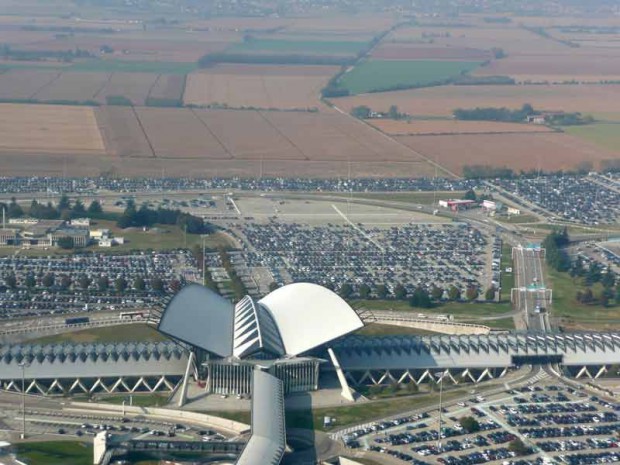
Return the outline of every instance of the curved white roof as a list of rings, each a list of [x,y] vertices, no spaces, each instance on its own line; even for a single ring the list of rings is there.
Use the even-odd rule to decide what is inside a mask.
[[[356,313],[342,298],[332,291],[316,284],[306,283],[294,283],[280,288],[272,292],[257,302],[268,310],[277,326],[287,355],[297,355],[361,328],[364,324]]]

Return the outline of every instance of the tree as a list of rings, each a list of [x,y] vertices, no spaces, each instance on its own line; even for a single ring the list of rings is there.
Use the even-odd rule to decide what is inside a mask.
[[[348,283],[344,283],[341,287],[339,293],[342,298],[345,299],[349,298],[353,294],[353,290],[352,286]]]
[[[133,288],[138,291],[144,291],[146,288],[146,283],[143,277],[138,276],[134,279]]]
[[[105,276],[100,276],[97,280],[97,286],[100,292],[101,291],[107,291],[109,287],[109,281],[108,277],[104,275]]]
[[[42,281],[42,285],[45,287],[49,288],[53,286],[55,282],[55,277],[53,273],[48,273],[43,276]]]
[[[25,279],[25,285],[30,289],[32,289],[36,287],[36,279],[33,273],[28,273]]]
[[[414,291],[409,301],[409,302],[412,307],[427,308],[431,308],[432,304],[428,293],[425,289],[421,287],[417,287]]]
[[[478,298],[479,294],[479,293],[478,289],[474,286],[469,286],[466,291],[466,299],[470,301],[473,301]]]
[[[7,214],[9,218],[15,218],[23,216],[24,213],[21,207],[17,204],[16,199],[15,197],[12,197],[7,210]]]
[[[524,444],[522,440],[518,438],[514,438],[509,444],[508,447],[509,451],[513,452],[519,456],[527,455],[530,452],[528,447]]]
[[[61,237],[57,240],[57,244],[60,248],[68,250],[74,248],[74,241],[73,237],[65,236],[67,237]]]
[[[470,433],[478,432],[480,429],[480,425],[478,421],[474,418],[470,416],[466,416],[468,417],[462,417],[459,419],[459,423],[463,428],[465,432]]]
[[[455,301],[460,299],[461,295],[461,290],[455,286],[451,286],[448,291],[448,296],[450,300]]]
[[[12,289],[15,289],[17,286],[17,281],[16,277],[14,273],[10,273],[4,277],[4,281],[6,285],[7,286]]]
[[[63,194],[60,199],[58,205],[57,209],[60,211],[65,210],[67,210],[71,208],[70,204],[70,200],[66,194]]]
[[[431,289],[431,296],[434,300],[438,301],[442,299],[444,293],[443,289],[435,285],[433,285]]]
[[[492,285],[485,293],[485,300],[490,301],[494,300],[495,299],[496,291],[494,287]]]
[[[386,299],[388,295],[388,290],[386,286],[382,284],[377,286],[376,287],[375,291],[376,293],[378,298],[381,299]]]
[[[397,120],[401,119],[401,114],[400,114],[397,106],[396,105],[392,105],[389,107],[388,114],[388,118],[395,120]]]
[[[60,288],[65,291],[69,289],[71,287],[72,281],[69,275],[62,275],[60,281]]]
[[[394,294],[396,299],[399,300],[405,300],[407,297],[407,292],[405,287],[401,284],[397,284],[394,289]]]
[[[78,279],[78,283],[81,288],[85,290],[89,287],[93,280],[86,275],[82,273]]]
[[[151,287],[153,291],[159,292],[163,292],[164,290],[164,283],[162,279],[160,278],[155,278],[151,280]]]
[[[127,280],[123,277],[119,277],[115,280],[114,285],[115,289],[117,293],[121,294],[122,293],[126,290],[127,286]]]
[[[477,197],[475,191],[472,189],[468,189],[463,196],[464,201],[465,200],[469,200],[476,201],[477,199]]]
[[[72,216],[75,217],[82,217],[86,215],[86,210],[84,206],[84,205],[80,199],[77,199],[72,209]]]
[[[88,215],[97,215],[101,214],[103,210],[102,209],[100,202],[97,200],[93,200],[89,206],[87,211]]]
[[[361,284],[358,291],[361,299],[368,299],[370,296],[371,292],[371,288],[366,284]]]
[[[361,106],[357,106],[352,108],[351,113],[352,116],[359,119],[367,119],[370,117],[372,110],[368,106],[362,105]]]

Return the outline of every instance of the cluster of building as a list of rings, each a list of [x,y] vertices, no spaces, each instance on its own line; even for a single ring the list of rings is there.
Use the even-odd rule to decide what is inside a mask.
[[[109,229],[91,228],[90,219],[86,218],[67,220],[24,218],[13,218],[8,220],[8,227],[0,228],[0,246],[19,246],[27,248],[55,247],[61,245],[63,239],[70,239],[71,247],[80,248],[94,244],[104,248],[124,244],[124,237],[114,237]]]

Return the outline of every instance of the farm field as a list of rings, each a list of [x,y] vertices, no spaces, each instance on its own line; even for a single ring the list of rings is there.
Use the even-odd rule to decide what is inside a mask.
[[[173,102],[182,103],[182,100],[186,85],[186,75],[178,74],[160,74],[155,82],[150,89],[148,96],[149,99],[156,99]]]
[[[338,82],[339,87],[348,89],[351,94],[357,94],[403,86],[418,86],[440,81],[471,71],[481,63],[468,61],[449,61],[415,60],[408,61],[398,60],[376,60],[372,59],[364,62],[343,75]]]
[[[201,106],[223,104],[235,108],[247,107],[289,109],[310,109],[319,107],[320,91],[338,69],[330,66],[280,66],[258,65],[219,65],[213,68],[189,74],[184,95],[184,103]]]
[[[75,73],[68,72],[59,74],[58,78],[41,87],[32,97],[36,100],[43,101],[74,101],[81,102],[91,100],[95,100],[97,96],[104,88],[107,84],[112,74],[106,73]]]
[[[449,117],[456,108],[495,107],[519,108],[525,103],[529,103],[538,109],[570,112],[595,113],[609,113],[618,111],[617,103],[620,99],[620,85],[479,85],[475,86],[446,86],[369,94],[340,98],[331,100],[341,109],[349,113],[354,106],[366,105],[374,110],[387,112],[391,105],[398,105],[399,111],[418,116],[436,116]]]
[[[32,151],[42,151],[48,153],[80,153],[105,154],[105,147],[97,123],[93,109],[86,107],[77,107],[46,105],[32,105],[0,104],[0,150],[4,152],[25,153]]]
[[[534,54],[509,56],[503,59],[494,61],[476,70],[473,74],[481,76],[507,75],[513,77],[519,82],[529,81],[538,82],[560,82],[575,80],[582,82],[597,83],[601,81],[614,81],[620,79],[620,48],[618,52],[582,51],[576,51],[548,54]]]
[[[158,79],[159,75],[148,73],[112,73],[101,88],[92,98],[102,103],[106,103],[108,97],[114,97],[121,96],[129,100],[135,105],[144,105],[149,94],[151,88]]]
[[[486,50],[472,48],[423,45],[404,43],[393,43],[387,42],[375,48],[372,53],[373,59],[388,60],[456,60],[483,61],[491,59],[492,55],[490,51]]]
[[[550,171],[565,170],[573,170],[584,162],[591,162],[595,169],[602,160],[614,159],[618,156],[611,151],[601,149],[593,144],[569,135],[560,133],[541,133],[537,134],[508,134],[425,136],[399,136],[398,140],[436,162],[457,173],[461,173],[464,165],[484,165],[498,167],[509,167],[516,171],[538,169]]]
[[[591,142],[615,153],[620,159],[620,123],[596,123],[591,125],[581,126],[575,126],[564,128],[565,132],[574,136]]]
[[[99,108],[96,111],[97,119],[109,154],[116,157],[129,158],[154,158],[155,154],[153,148],[150,144],[138,119],[134,108],[121,106],[108,106]]]
[[[328,41],[324,40],[304,40],[253,38],[242,43],[236,44],[227,49],[226,52],[237,53],[284,53],[328,55],[354,55],[366,46],[367,42],[361,41],[333,40]]]
[[[552,130],[544,126],[528,124],[478,121],[440,120],[414,120],[410,121],[382,119],[373,119],[365,121],[388,135],[435,135],[458,134],[522,133],[543,132],[551,132]]]
[[[17,70],[10,70],[0,74],[0,99],[12,100],[33,98],[37,91],[59,77],[60,72],[56,70],[23,69]]]

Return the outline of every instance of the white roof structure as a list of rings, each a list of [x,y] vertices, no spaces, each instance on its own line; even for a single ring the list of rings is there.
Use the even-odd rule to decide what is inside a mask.
[[[273,317],[280,332],[286,355],[297,355],[356,330],[364,326],[363,322],[354,310],[339,296],[330,290],[316,284],[304,283],[296,283],[279,288],[258,301],[259,305],[265,307]]]
[[[276,357],[287,356],[296,356],[363,327],[363,322],[357,314],[345,301],[332,291],[315,284],[297,283],[285,286],[276,290],[257,302],[247,296],[234,306],[211,290],[199,285],[190,285],[181,290],[172,300],[163,313],[158,328],[161,332],[222,357],[246,358],[260,351],[266,352]]]

